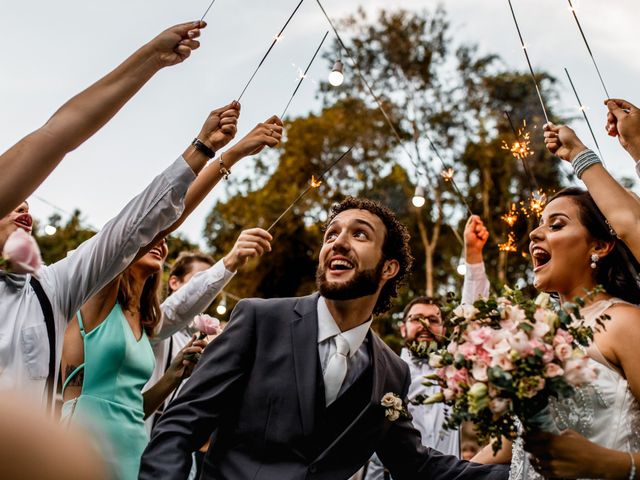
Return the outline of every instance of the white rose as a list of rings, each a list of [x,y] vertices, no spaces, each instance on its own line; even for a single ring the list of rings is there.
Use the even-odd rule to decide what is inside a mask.
[[[543,292],[538,295],[535,300],[535,305],[543,309],[547,309],[551,303],[551,298],[549,294]]]
[[[400,411],[389,408],[385,410],[385,415],[389,420],[393,422],[399,419],[400,415]]]

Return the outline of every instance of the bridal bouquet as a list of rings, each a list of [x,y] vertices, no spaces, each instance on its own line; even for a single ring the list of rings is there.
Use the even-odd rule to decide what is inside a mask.
[[[584,302],[580,297],[564,304],[562,309],[557,311],[552,307],[549,295],[541,294],[534,300],[524,298],[522,292],[505,287],[501,296],[478,300],[472,305],[446,305],[442,310],[450,330],[449,343],[424,345],[414,348],[414,354],[429,358],[429,365],[438,370],[426,379],[442,387],[440,392],[419,400],[425,404],[443,402],[449,407],[444,428],[457,428],[464,420],[475,423],[480,441],[494,440],[493,448],[496,453],[501,447],[501,435],[512,440],[517,436],[517,419],[525,428],[534,426],[535,418],[547,405],[550,397],[562,398],[572,395],[574,388],[594,380],[597,372],[588,366],[584,349],[593,338],[594,328],[587,326],[579,311]],[[596,328],[602,326],[607,317],[603,316],[596,320]]]

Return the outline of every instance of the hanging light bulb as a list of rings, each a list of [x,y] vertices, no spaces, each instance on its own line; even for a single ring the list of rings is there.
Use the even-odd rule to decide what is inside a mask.
[[[412,204],[417,208],[423,207],[426,201],[425,198],[425,194],[424,190],[422,186],[418,185],[415,190],[414,196],[413,196],[412,200]]]
[[[51,225],[46,225],[44,229],[45,234],[50,236],[54,235],[57,231],[57,229],[55,226]]]
[[[334,64],[331,72],[329,76],[329,83],[333,86],[339,86],[343,83],[344,79],[344,73],[343,75],[344,66],[341,60],[337,60]]]
[[[216,313],[219,315],[223,315],[225,314],[227,310],[226,301],[226,296],[224,293],[221,300],[219,303],[216,308]]]
[[[461,259],[459,264],[456,269],[458,274],[462,276],[464,276],[466,273],[466,264],[464,260],[465,259]]]

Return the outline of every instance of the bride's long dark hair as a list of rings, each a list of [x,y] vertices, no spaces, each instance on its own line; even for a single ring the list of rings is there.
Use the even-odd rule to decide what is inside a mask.
[[[628,248],[615,234],[602,213],[597,206],[589,193],[581,188],[571,187],[562,190],[552,196],[549,201],[563,197],[570,197],[578,207],[580,221],[594,239],[606,242],[612,242],[614,246],[610,253],[599,260],[595,272],[595,280],[598,285],[602,285],[606,292],[633,304],[640,304],[640,280],[638,276],[640,265]]]

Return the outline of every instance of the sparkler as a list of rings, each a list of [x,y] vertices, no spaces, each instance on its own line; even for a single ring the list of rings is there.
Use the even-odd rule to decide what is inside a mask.
[[[259,70],[272,50],[275,45],[283,38],[283,33],[295,14],[297,12],[304,0],[300,0],[300,1],[278,34],[274,37],[273,41],[256,68],[243,89],[236,101],[240,101],[240,100],[249,86]]]
[[[271,225],[267,230],[269,233],[277,224],[310,190],[317,188],[323,183],[322,181],[324,177],[329,171],[352,151],[353,147],[352,145],[348,150],[339,157],[326,168],[318,177],[312,176],[309,182],[309,186],[303,191],[299,195]]]
[[[566,67],[564,69],[573,91],[578,102],[580,111],[581,111],[592,137],[595,143],[597,149],[604,164],[604,160],[595,135],[590,123],[586,114],[586,109],[581,102],[576,89],[573,83],[569,73]]]
[[[536,190],[538,191],[533,192],[531,197],[529,201],[529,211],[538,217],[540,217],[545,206],[547,201],[547,197],[545,193],[541,190]]]
[[[515,157],[520,159],[523,165],[523,168],[529,180],[529,186],[531,191],[538,190],[538,185],[535,176],[530,169],[528,164],[527,157],[533,155],[533,152],[530,147],[530,134],[526,129],[526,120],[523,120],[523,127],[517,130],[516,129],[509,112],[505,110],[504,113],[508,121],[516,140],[510,147],[506,142],[503,142],[503,149],[509,150]]]
[[[200,20],[202,22],[209,11],[214,4],[216,0],[212,0],[207,8],[203,14]]]
[[[505,214],[501,216],[501,218],[509,227],[513,227],[517,221],[518,219],[518,214],[517,207],[515,203],[512,203],[512,204],[509,211]]]
[[[498,246],[500,251],[506,252],[509,253],[513,253],[517,252],[517,247],[515,241],[515,236],[513,232],[509,232],[508,236],[507,237],[507,241],[504,243],[500,243]]]
[[[592,61],[604,91],[607,99],[611,98],[606,87],[602,76],[599,69],[584,32],[582,28],[579,20],[577,16],[575,8],[574,8],[571,0],[568,0],[569,6],[577,25],[584,42]]]
[[[529,68],[532,79],[534,83],[539,100],[542,108],[546,123],[549,123],[549,120],[545,106],[538,83],[536,79],[535,75],[528,53],[527,49],[522,36],[516,16],[512,5],[511,0],[508,0],[509,5],[512,15],[517,31],[524,54]]]
[[[301,72],[299,76],[299,80],[296,87],[287,104],[280,118],[284,118],[285,115],[291,103],[307,74],[310,68],[321,48],[323,44],[329,33],[327,30],[320,43],[311,59],[303,73]]]

